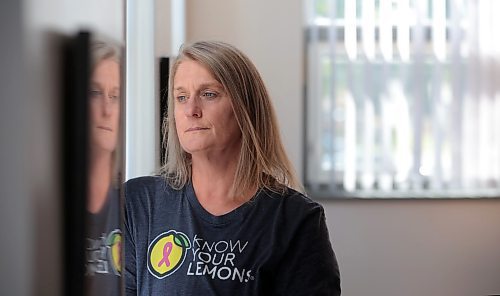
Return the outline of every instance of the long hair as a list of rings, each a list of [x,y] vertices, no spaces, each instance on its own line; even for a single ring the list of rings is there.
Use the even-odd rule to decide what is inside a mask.
[[[258,71],[250,59],[234,46],[222,42],[210,41],[203,41],[182,46],[179,54],[174,61],[170,70],[169,83],[168,108],[167,117],[164,121],[163,131],[167,139],[165,147],[166,150],[164,164],[161,170],[162,175],[166,177],[169,185],[176,189],[182,188],[191,178],[191,157],[181,147],[176,130],[176,125],[174,115],[173,81],[179,65],[186,60],[192,60],[198,62],[209,70],[217,81],[222,84],[232,101],[232,107],[242,135],[242,142],[234,181],[232,189],[232,194],[239,195],[255,187],[268,189],[275,192],[285,193],[287,186],[303,192],[303,188],[297,178],[281,141],[277,120],[268,92]]]

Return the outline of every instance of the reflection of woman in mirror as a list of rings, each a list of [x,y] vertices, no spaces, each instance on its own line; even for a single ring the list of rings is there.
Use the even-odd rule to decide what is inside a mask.
[[[120,208],[117,169],[119,162],[117,155],[119,139],[120,105],[120,49],[103,42],[94,42],[91,46],[91,71],[89,95],[89,163],[88,190],[86,224],[86,264],[85,268],[86,274],[85,295],[120,295],[121,251]]]
[[[89,132],[90,136],[89,197],[87,201],[87,209],[92,213],[96,213],[100,211],[105,203],[109,188],[113,178],[113,170],[115,161],[114,157],[118,141],[118,134],[120,110],[120,67],[118,57],[115,49],[102,43],[95,43],[93,50],[94,67],[92,72],[89,98],[90,102],[90,125]]]

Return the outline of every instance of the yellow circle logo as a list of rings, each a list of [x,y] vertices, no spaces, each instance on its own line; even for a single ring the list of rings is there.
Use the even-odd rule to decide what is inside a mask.
[[[182,264],[187,254],[187,250],[191,247],[189,239],[184,233],[172,230],[167,232],[163,233],[156,237],[150,245],[148,251],[148,270],[157,278],[161,279],[175,272]]]
[[[114,272],[117,276],[121,274],[121,262],[122,240],[122,236],[120,230],[114,230],[109,234],[107,238],[108,254],[108,259],[111,263],[112,268]]]

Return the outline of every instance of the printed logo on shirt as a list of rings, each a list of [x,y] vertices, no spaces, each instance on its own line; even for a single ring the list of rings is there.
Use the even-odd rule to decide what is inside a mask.
[[[86,260],[86,276],[93,276],[97,274],[114,274],[120,276],[121,274],[121,249],[122,237],[120,229],[115,229],[108,234],[104,233],[97,239],[87,238],[86,241],[87,243],[85,252]]]
[[[111,264],[114,273],[118,275],[121,274],[121,264],[122,236],[120,231],[118,230],[113,230],[108,236],[107,240],[107,244],[109,247],[108,255],[109,261]]]
[[[191,244],[188,238],[184,233],[171,230],[157,236],[149,246],[148,251],[148,269],[150,273],[159,279],[164,278],[174,273],[182,264],[186,258],[187,250],[191,248]]]
[[[253,271],[244,264],[242,258],[245,258],[245,251],[249,243],[248,241],[234,240],[230,240],[209,241],[195,234],[193,239],[192,256],[188,266],[187,276],[202,276],[225,281],[236,281],[247,283],[255,279]]]

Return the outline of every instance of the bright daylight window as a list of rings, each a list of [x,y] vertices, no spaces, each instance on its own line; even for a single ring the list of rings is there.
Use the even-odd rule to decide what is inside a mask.
[[[309,194],[316,197],[500,197],[500,69],[499,65],[500,43],[496,29],[500,28],[500,18],[496,14],[500,9],[500,0],[304,0],[307,13],[307,51],[305,181]]]

